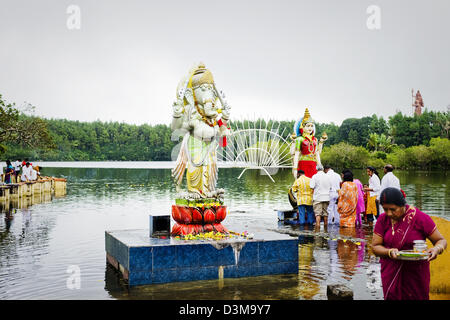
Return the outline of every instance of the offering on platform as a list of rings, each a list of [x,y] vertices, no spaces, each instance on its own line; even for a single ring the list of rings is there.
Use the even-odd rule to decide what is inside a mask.
[[[173,105],[173,116],[171,128],[183,138],[175,167],[172,171],[172,175],[175,180],[177,191],[176,204],[172,206],[172,217],[177,223],[173,226],[171,235],[178,235],[197,234],[207,232],[227,232],[220,222],[226,218],[226,208],[223,204],[224,190],[216,188],[218,173],[216,149],[220,146],[226,146],[226,137],[229,131],[227,124],[230,108],[226,102],[223,94],[216,89],[212,73],[201,63],[190,70],[189,74],[179,83],[177,90],[177,99]],[[181,185],[186,171],[186,178],[187,190],[182,190]]]

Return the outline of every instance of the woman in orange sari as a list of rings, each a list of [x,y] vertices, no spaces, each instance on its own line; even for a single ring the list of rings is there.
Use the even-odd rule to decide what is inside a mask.
[[[356,212],[358,199],[358,190],[357,186],[353,181],[353,173],[349,170],[343,170],[343,182],[339,191],[338,207],[338,211],[340,215],[340,227],[355,227],[356,216]]]

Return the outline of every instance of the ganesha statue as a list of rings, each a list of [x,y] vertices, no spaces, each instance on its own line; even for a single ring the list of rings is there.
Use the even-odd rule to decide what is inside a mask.
[[[294,132],[291,137],[292,141],[291,152],[294,160],[293,165],[293,172],[294,178],[297,178],[297,174],[298,170],[303,170],[306,176],[310,178],[317,172],[317,165],[321,165],[320,156],[323,147],[323,143],[327,140],[327,136],[325,132],[322,135],[319,142],[315,136],[315,124],[309,112],[308,108],[306,108],[303,118],[296,122],[294,126]]]
[[[172,216],[176,222],[172,230],[172,235],[182,235],[213,231],[218,232],[227,232],[221,224],[226,215],[226,208],[223,204],[224,189],[216,189],[218,175],[217,158],[216,150],[220,146],[226,146],[226,136],[230,133],[227,125],[230,115],[230,107],[225,100],[223,93],[217,90],[211,71],[206,68],[204,64],[200,63],[192,68],[186,77],[181,80],[177,89],[177,98],[173,105],[173,117],[171,125],[171,129],[183,138],[180,149],[172,175],[175,181],[177,190],[176,205],[172,206]],[[186,175],[186,191],[181,188],[184,175]]]

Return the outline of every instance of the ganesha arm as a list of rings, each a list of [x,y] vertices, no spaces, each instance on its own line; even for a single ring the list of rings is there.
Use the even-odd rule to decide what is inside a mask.
[[[186,147],[188,137],[188,133],[183,139],[181,145],[180,151],[177,158],[175,167],[172,170],[172,177],[174,178],[177,192],[181,192],[180,186],[182,182],[182,181],[188,161],[188,157]]]
[[[184,118],[183,114],[184,110],[183,102],[179,100],[175,102],[174,102],[172,106],[173,110],[171,129],[174,130],[181,129],[183,126],[184,122]]]
[[[224,120],[225,120],[221,126],[219,126],[218,132],[218,136],[221,137],[225,137],[229,136],[230,132],[230,131],[227,127],[227,122],[225,118],[223,117],[221,118]]]

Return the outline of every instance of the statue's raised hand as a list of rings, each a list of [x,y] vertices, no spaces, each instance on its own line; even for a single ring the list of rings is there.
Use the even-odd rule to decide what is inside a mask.
[[[182,101],[178,100],[177,101],[173,103],[173,116],[177,118],[180,117],[181,117],[182,114],[184,109],[184,105],[183,105]]]
[[[229,120],[230,118],[230,111],[231,107],[228,106],[222,110],[222,118],[225,120]]]

